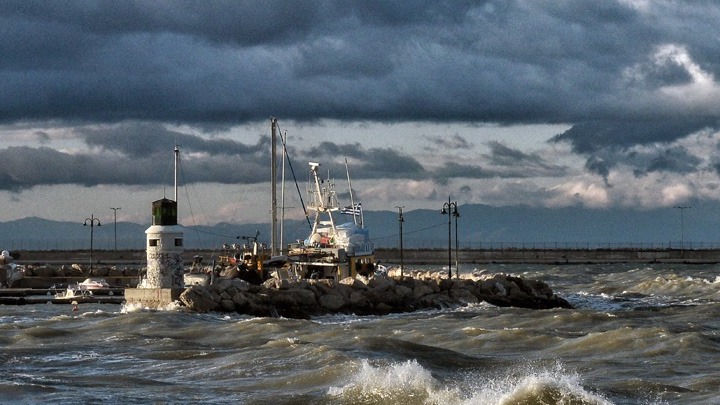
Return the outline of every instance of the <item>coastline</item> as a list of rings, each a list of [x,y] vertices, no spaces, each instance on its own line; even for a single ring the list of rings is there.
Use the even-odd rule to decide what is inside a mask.
[[[452,264],[456,261],[462,264],[594,264],[634,262],[641,263],[663,263],[708,264],[720,263],[720,249],[611,249],[559,249],[509,248],[505,249],[461,249],[457,251],[457,259],[455,250],[450,251]],[[90,264],[90,250],[47,250],[45,251],[11,251],[15,263],[24,265],[33,264],[37,265],[48,264],[58,265],[67,264]],[[93,265],[131,265],[142,266],[146,260],[146,252],[142,250],[96,250],[92,252]],[[448,250],[441,248],[436,249],[403,249],[403,263],[407,265],[448,265]],[[199,250],[187,249],[183,255],[187,265],[191,265],[197,255],[202,257],[204,265],[210,265],[213,259],[227,254],[220,250]],[[375,249],[375,258],[385,265],[400,265],[400,249]]]

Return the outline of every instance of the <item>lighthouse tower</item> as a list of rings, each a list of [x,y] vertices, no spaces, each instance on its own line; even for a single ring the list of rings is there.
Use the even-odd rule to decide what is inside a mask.
[[[181,227],[177,223],[177,202],[165,198],[152,202],[152,224],[146,231],[147,276],[145,288],[184,288],[184,272],[182,255],[184,251],[183,242],[183,233]]]
[[[128,288],[124,291],[127,304],[139,304],[146,307],[164,307],[177,301],[184,290],[184,275],[183,258],[184,246],[182,229],[177,222],[178,209],[177,204],[177,174],[179,155],[179,150],[175,146],[175,200],[163,199],[152,202],[152,224],[146,231],[146,246],[147,268],[145,280],[135,288]]]

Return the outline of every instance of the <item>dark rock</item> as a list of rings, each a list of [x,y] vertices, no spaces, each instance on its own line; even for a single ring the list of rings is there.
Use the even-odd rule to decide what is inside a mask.
[[[327,294],[320,297],[318,301],[320,306],[330,311],[335,312],[339,311],[341,308],[345,306],[346,302],[339,294]]]
[[[216,302],[213,296],[207,288],[203,286],[192,286],[184,291],[180,296],[180,301],[186,306],[194,311],[203,312],[208,312],[217,310],[219,306],[218,305],[219,300]]]

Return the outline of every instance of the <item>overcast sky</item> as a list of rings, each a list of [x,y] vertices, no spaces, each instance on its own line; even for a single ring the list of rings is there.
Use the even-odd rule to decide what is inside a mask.
[[[293,167],[304,191],[308,161],[320,162],[345,187],[344,159],[348,159],[355,195],[370,210],[440,208],[449,197],[461,204],[478,203],[500,206],[523,204],[544,207],[580,206],[601,209],[670,207],[700,201],[720,201],[720,33],[720,5],[714,1],[599,0],[595,1],[386,1],[5,1],[0,3],[0,222],[29,216],[81,222],[91,214],[109,221],[116,206],[118,219],[149,224],[151,201],[172,195],[172,157],[175,143],[181,150],[180,220],[186,225],[269,221],[270,117],[277,117],[282,134],[286,134]],[[286,193],[289,207],[298,204],[294,184]]]

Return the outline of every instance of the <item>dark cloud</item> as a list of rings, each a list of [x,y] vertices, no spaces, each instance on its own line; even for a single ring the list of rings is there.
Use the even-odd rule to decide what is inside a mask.
[[[703,161],[697,157],[693,155],[684,147],[675,147],[666,150],[653,159],[647,169],[648,172],[664,171],[685,174],[695,172],[697,168]]]
[[[664,100],[654,99],[653,89],[690,81],[687,67],[669,60],[657,62],[652,55],[659,45],[674,44],[685,47],[701,68],[717,77],[720,72],[717,41],[708,41],[715,33],[720,7],[712,2],[655,2],[644,8],[616,1],[536,2],[492,1],[317,2],[147,1],[104,2],[100,1],[53,2],[24,0],[0,2],[0,51],[4,55],[0,63],[0,121],[7,123],[30,120],[68,120],[96,122],[150,120],[199,125],[241,123],[282,113],[284,118],[303,121],[330,118],[344,120],[367,119],[375,121],[450,121],[514,123],[576,123],[622,119],[629,123],[635,115],[653,113],[673,130],[706,125],[708,116],[679,126]],[[577,145],[594,145],[571,132],[564,137]],[[637,75],[628,81],[628,69]],[[606,143],[621,140],[606,136]]]
[[[102,184],[143,185],[169,184],[173,178],[173,152],[175,145],[179,145],[180,155],[181,182],[185,184],[195,183],[248,184],[264,182],[269,179],[270,165],[270,153],[269,138],[264,135],[256,145],[247,145],[228,139],[206,139],[199,136],[168,130],[159,125],[150,123],[127,123],[106,128],[84,128],[78,130],[87,144],[95,148],[97,152],[72,154],[48,148],[12,147],[0,151],[4,157],[3,164],[0,168],[0,190],[20,191],[41,185],[68,184],[91,186]],[[320,161],[323,168],[336,177],[344,177],[346,169],[342,157],[352,161],[353,177],[377,179],[382,178],[429,178],[423,166],[412,157],[390,149],[378,148],[367,149],[356,143],[342,145],[324,141],[318,146],[305,150],[290,148],[290,157],[300,181],[304,181],[301,170],[305,170],[307,161]]]
[[[610,173],[610,169],[615,165],[610,163],[603,159],[597,156],[592,156],[588,158],[585,164],[585,169],[592,173],[598,174],[603,177],[606,185],[609,185],[608,178]]]
[[[176,131],[172,131],[157,123],[129,123],[123,125],[100,129],[92,128],[84,128],[78,130],[88,145],[105,150],[118,152],[131,158],[142,157],[166,153],[173,150],[174,146],[196,152],[206,153],[212,156],[221,155],[235,155],[240,158],[249,155],[267,154],[269,150],[269,136],[262,137],[256,145],[247,145],[227,139],[206,139]]]
[[[556,165],[547,163],[543,158],[536,154],[527,154],[517,149],[511,148],[496,141],[492,141],[487,143],[492,151],[488,157],[489,163],[495,166],[517,167],[521,167],[526,173],[534,175],[539,175],[543,172],[548,175],[558,176],[556,175],[564,174],[565,170],[563,167]]]
[[[547,163],[544,159],[535,154],[527,154],[519,150],[508,147],[498,142],[494,141],[488,143],[492,153],[481,156],[485,159],[473,164],[463,164],[455,162],[448,162],[438,171],[432,175],[438,181],[443,183],[452,178],[474,178],[478,179],[491,178],[521,178],[544,177],[558,177],[566,174],[566,167]]]
[[[451,136],[447,137],[434,137],[426,136],[425,138],[430,141],[434,145],[430,148],[425,148],[429,150],[434,150],[437,148],[452,150],[457,149],[467,149],[471,147],[472,143],[468,142],[465,138],[456,133]]]
[[[96,149],[99,153],[68,153],[49,148],[13,147],[2,150],[3,164],[0,168],[0,189],[17,192],[42,185],[67,184],[90,186],[103,184],[142,185],[170,184],[173,178],[173,151],[176,144],[180,148],[181,180],[186,183],[213,182],[228,184],[267,182],[269,170],[269,141],[267,136],[261,137],[256,145],[247,145],[228,139],[208,139],[180,132],[167,130],[161,125],[150,123],[125,123],[104,128],[83,128],[77,129],[87,144]],[[43,139],[49,137],[44,131],[35,133]]]
[[[427,178],[427,173],[423,167],[416,159],[389,148],[371,148],[367,149],[357,143],[347,144],[337,144],[330,142],[322,142],[319,146],[303,151],[299,159],[303,161],[320,161],[324,168],[337,175],[346,171],[341,162],[337,162],[337,158],[347,158],[356,162],[353,166],[353,172],[357,172],[358,178],[405,178],[414,179]]]
[[[593,154],[607,147],[642,145],[657,142],[671,142],[690,134],[704,129],[717,127],[720,121],[717,117],[703,117],[694,119],[686,117],[679,117],[674,119],[669,118],[645,120],[618,120],[612,121],[608,120],[585,122],[577,124],[565,132],[554,137],[551,141],[556,142],[568,141],[572,146],[574,151],[583,154]]]
[[[18,192],[41,185],[72,184],[88,187],[103,184],[136,185],[150,185],[171,184],[173,180],[173,157],[171,148],[164,154],[155,154],[151,156],[134,157],[103,154],[73,154],[65,153],[49,148],[12,147],[2,150],[4,158],[3,164],[0,168],[0,190]],[[226,184],[257,183],[267,180],[268,164],[264,161],[244,159],[226,155],[204,159],[181,155],[181,179],[184,184],[203,182],[213,182]]]
[[[185,124],[208,131],[279,115],[298,124],[326,119],[396,123],[405,121],[515,124],[558,123],[573,125],[551,141],[567,143],[586,159],[585,169],[606,179],[619,162],[633,166],[637,175],[658,171],[686,173],[703,163],[687,151],[672,148],[655,154],[630,152],[635,145],[666,144],[703,129],[720,127],[720,112],[712,96],[710,102],[670,96],[666,90],[696,84],[700,76],[709,95],[718,93],[720,43],[715,39],[720,5],[708,1],[686,2],[660,1],[645,4],[622,1],[439,1],[427,0],[389,1],[242,2],[236,1],[81,1],[66,2],[12,0],[0,2],[0,122],[7,125],[39,122],[68,127],[86,124],[75,132],[100,155],[71,154],[40,148],[6,149],[16,156],[0,169],[3,189],[20,190],[42,184],[164,184],[166,157],[175,145],[202,155],[187,155],[187,181],[214,181],[227,184],[266,181],[268,138],[262,134],[255,145],[168,130],[164,124]],[[537,155],[510,148],[499,142],[489,142],[490,153],[471,163],[450,162],[430,174],[415,157],[385,148],[367,149],[360,144],[328,142],[308,151],[295,147],[291,155],[295,162],[320,161],[335,174],[345,172],[338,156],[352,158],[358,176],[369,178],[433,179],[441,183],[453,178],[516,178],[561,176],[567,169]],[[449,151],[471,149],[474,140],[456,135],[424,137],[435,147]],[[39,141],[49,141],[48,133],[36,133]]]
[[[44,131],[36,131],[34,134],[37,139],[40,143],[46,143],[50,141],[50,137],[48,133]]]

